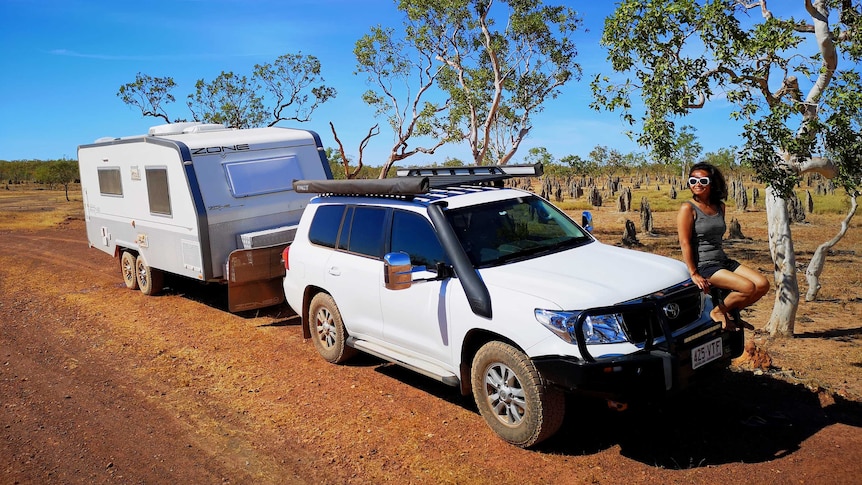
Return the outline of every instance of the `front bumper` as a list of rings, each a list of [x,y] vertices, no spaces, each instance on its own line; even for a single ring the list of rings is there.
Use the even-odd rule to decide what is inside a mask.
[[[700,377],[718,369],[726,368],[732,359],[742,354],[744,343],[743,331],[731,332],[722,331],[719,324],[714,324],[699,332],[675,337],[673,345],[655,346],[630,355],[584,360],[571,357],[538,357],[533,362],[546,381],[564,390],[622,400],[650,398],[685,388]],[[722,353],[721,357],[697,368],[693,368],[692,351],[699,346],[718,337],[722,338]]]

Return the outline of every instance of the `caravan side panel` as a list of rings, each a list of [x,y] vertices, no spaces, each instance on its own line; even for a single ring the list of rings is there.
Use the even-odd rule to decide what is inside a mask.
[[[82,191],[85,202],[85,211],[88,241],[91,246],[116,256],[125,248],[142,254],[150,267],[197,279],[207,279],[206,230],[201,231],[201,221],[206,219],[205,213],[199,213],[200,195],[193,169],[183,162],[189,159],[188,150],[182,143],[170,142],[150,137],[138,137],[82,146],[78,149]]]

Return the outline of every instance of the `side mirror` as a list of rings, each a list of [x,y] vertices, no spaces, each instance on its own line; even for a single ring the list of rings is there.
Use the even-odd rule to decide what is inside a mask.
[[[592,233],[593,229],[593,220],[592,215],[590,211],[583,211],[582,216],[582,227],[589,232]]]
[[[412,283],[412,265],[408,254],[399,252],[389,253],[384,256],[384,270],[385,288],[391,290],[400,290],[410,288]]]

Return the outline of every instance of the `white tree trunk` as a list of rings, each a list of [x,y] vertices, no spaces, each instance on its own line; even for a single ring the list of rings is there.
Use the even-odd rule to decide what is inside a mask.
[[[830,249],[841,240],[846,233],[849,227],[849,223],[857,209],[857,198],[855,195],[851,197],[851,207],[841,225],[839,232],[830,240],[820,245],[815,252],[806,270],[806,278],[808,285],[805,301],[814,301],[821,287],[819,281],[819,277],[823,269],[827,252]]]
[[[790,227],[790,222],[785,199],[781,198],[771,187],[767,187],[765,199],[768,227],[769,248],[774,264],[774,274],[776,294],[773,310],[769,321],[765,329],[771,336],[792,337],[794,328],[795,318],[799,302],[799,291],[796,273],[796,261]]]

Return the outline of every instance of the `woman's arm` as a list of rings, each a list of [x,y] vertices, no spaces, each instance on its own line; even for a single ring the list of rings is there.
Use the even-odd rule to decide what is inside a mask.
[[[699,288],[705,292],[709,292],[709,283],[707,279],[698,274],[695,262],[694,248],[692,244],[694,219],[695,217],[694,211],[689,203],[683,203],[678,213],[677,220],[678,237],[682,253],[683,261],[687,267],[693,281]]]

